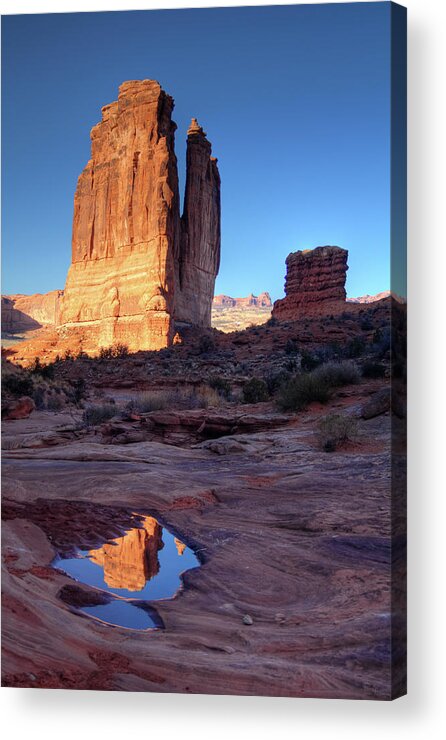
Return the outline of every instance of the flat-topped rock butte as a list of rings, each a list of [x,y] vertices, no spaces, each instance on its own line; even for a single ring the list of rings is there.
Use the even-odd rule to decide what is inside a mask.
[[[210,327],[212,301],[220,257],[220,180],[216,159],[211,156],[211,146],[195,118],[188,129],[184,212],[180,218],[178,174],[174,143],[176,125],[171,118],[174,102],[155,80],[126,81],[120,86],[118,100],[102,108],[102,121],[91,130],[92,156],[79,178],[74,200],[72,258],[60,307],[59,332],[62,338],[74,334],[82,340],[85,349],[124,342],[130,350],[159,349],[168,346],[174,337],[176,323]]]
[[[293,321],[309,315],[322,315],[345,308],[346,298],[345,284],[346,279],[348,251],[336,246],[323,246],[310,250],[301,250],[289,254],[286,260],[285,298],[274,302],[273,317],[282,321]]]

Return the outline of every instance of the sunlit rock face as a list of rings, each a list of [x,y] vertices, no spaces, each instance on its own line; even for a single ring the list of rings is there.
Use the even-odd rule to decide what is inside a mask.
[[[126,535],[89,553],[91,560],[103,568],[105,583],[112,588],[125,589],[129,591],[139,591],[143,589],[147,582],[157,574],[159,570],[158,551],[163,548],[162,535],[162,528],[154,518],[146,517],[142,523],[144,528],[130,530]]]
[[[286,261],[285,298],[275,302],[272,314],[274,318],[284,321],[292,321],[309,315],[326,315],[332,311],[336,311],[345,307],[346,297],[345,285],[346,279],[348,251],[336,246],[325,246],[309,250],[297,251],[288,255]]]
[[[102,121],[91,130],[92,151],[90,160],[79,178],[74,200],[72,247],[72,262],[68,273],[60,317],[60,330],[64,336],[71,331],[82,332],[87,346],[107,346],[119,342],[126,343],[130,350],[162,348],[171,344],[175,331],[175,320],[201,326],[210,326],[210,310],[220,255],[220,182],[216,160],[211,157],[211,145],[196,122],[191,125],[188,136],[185,215],[180,219],[177,163],[174,147],[175,124],[171,118],[174,102],[155,80],[127,81],[120,86],[118,100],[102,108]]]

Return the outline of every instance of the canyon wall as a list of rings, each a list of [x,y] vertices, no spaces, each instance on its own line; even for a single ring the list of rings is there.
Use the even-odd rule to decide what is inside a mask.
[[[293,321],[309,315],[326,315],[331,312],[341,309],[345,306],[346,298],[345,284],[346,279],[348,251],[337,246],[323,246],[311,250],[297,251],[288,255],[286,261],[285,298],[275,301],[272,314],[274,318],[283,321]]]
[[[60,331],[64,337],[72,331],[85,337],[85,348],[124,343],[133,351],[140,349],[159,349],[169,345],[174,335],[176,320],[200,326],[210,326],[210,309],[220,255],[220,182],[216,160],[211,157],[211,146],[201,128],[194,120],[188,133],[186,195],[184,217],[180,219],[177,162],[174,149],[175,124],[171,118],[174,102],[155,80],[127,81],[120,86],[118,100],[102,108],[102,121],[91,130],[92,151],[90,160],[79,178],[75,195],[72,242],[72,262],[68,273],[60,315]]]
[[[45,294],[35,294],[30,296],[21,294],[5,296],[2,296],[1,303],[1,308],[2,330],[9,333],[19,333],[37,329],[43,326],[55,326],[59,321],[59,316],[61,300],[64,291],[55,290]]]

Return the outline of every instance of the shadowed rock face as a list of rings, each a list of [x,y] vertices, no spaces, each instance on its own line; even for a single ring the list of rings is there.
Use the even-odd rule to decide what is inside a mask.
[[[286,260],[285,298],[274,302],[273,317],[285,321],[292,321],[308,315],[325,315],[330,312],[345,306],[346,298],[345,284],[346,278],[348,251],[339,247],[327,246],[309,250],[299,251],[289,254]]]
[[[91,130],[92,156],[79,178],[74,203],[72,246],[72,261],[67,278],[60,319],[62,335],[72,332],[83,333],[85,345],[108,346],[116,342],[124,342],[131,350],[163,348],[173,339],[175,319],[199,326],[210,326],[210,310],[220,253],[220,183],[216,161],[210,157],[211,146],[198,124],[192,125],[188,132],[187,177],[184,218],[180,220],[177,162],[174,150],[174,133],[177,125],[171,119],[174,102],[155,80],[127,81],[120,86],[118,100],[102,108],[102,121]]]

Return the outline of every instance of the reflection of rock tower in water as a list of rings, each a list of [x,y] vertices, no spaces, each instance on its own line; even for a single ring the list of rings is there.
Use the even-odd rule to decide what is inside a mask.
[[[185,551],[186,547],[185,543],[182,542],[176,538],[174,538],[174,542],[179,556],[183,555],[184,551]]]
[[[162,528],[154,518],[146,517],[142,523],[142,528],[132,529],[125,536],[115,539],[113,543],[107,544],[98,549],[90,551],[90,559],[104,569],[104,579],[107,585],[112,588],[125,589],[131,591],[139,591],[143,589],[147,581],[154,577],[159,571],[158,551],[163,548],[162,535]]]

